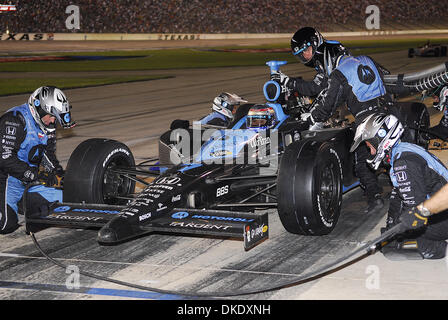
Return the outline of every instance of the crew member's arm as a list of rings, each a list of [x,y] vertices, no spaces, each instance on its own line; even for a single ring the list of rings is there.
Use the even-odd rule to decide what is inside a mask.
[[[400,217],[400,221],[404,230],[416,229],[426,225],[428,221],[428,216],[414,210],[417,205],[426,199],[427,192],[425,184],[425,170],[427,170],[426,162],[422,161],[420,157],[416,155],[408,155],[406,160],[398,159],[394,164],[395,179],[399,185],[399,190],[404,206]]]
[[[316,96],[323,90],[327,87],[328,78],[322,73],[317,73],[312,81],[307,81],[301,78],[302,77],[296,78],[290,78],[290,80],[287,84],[288,88],[294,91],[299,93],[300,95],[312,97]]]
[[[422,209],[422,206],[428,210],[431,214],[435,214],[439,213],[448,209],[448,184],[445,185],[429,199],[418,205],[417,206],[418,209]]]
[[[344,100],[346,95],[345,90],[348,86],[347,80],[341,72],[336,70],[331,73],[329,80],[328,78],[327,86],[317,97],[311,112],[312,121],[317,122],[324,122],[328,120],[332,115],[336,109],[339,104]]]
[[[19,115],[15,116],[12,114],[6,114],[0,118],[0,132],[1,138],[0,149],[1,147],[0,156],[0,169],[3,173],[8,174],[16,178],[25,182],[29,182],[35,180],[37,176],[37,168],[29,166],[26,162],[22,161],[18,158],[18,152],[26,136],[25,125],[24,119]]]
[[[53,172],[57,174],[63,174],[63,169],[58,160],[56,156],[56,137],[55,135],[51,135],[48,139],[47,144],[46,151],[45,149],[44,157],[41,164],[44,166],[47,172]]]

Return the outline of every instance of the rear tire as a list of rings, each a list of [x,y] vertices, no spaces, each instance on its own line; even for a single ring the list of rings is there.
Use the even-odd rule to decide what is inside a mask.
[[[305,235],[324,235],[330,233],[336,226],[340,213],[342,198],[342,166],[340,158],[335,148],[329,143],[318,144],[314,141],[299,141],[288,146],[281,160],[277,184],[278,204],[278,211],[282,224],[288,232]]]
[[[413,102],[411,103],[403,102],[399,102],[395,104],[397,105],[399,112],[399,119],[408,126],[407,133],[404,140],[421,146],[427,148],[429,143],[429,139],[427,135],[424,131],[420,131],[419,129],[428,130],[430,126],[430,116],[426,106],[422,103]]]
[[[84,141],[74,150],[68,162],[64,179],[64,202],[73,202],[77,203],[81,202],[102,204],[121,205],[126,204],[127,200],[118,198],[128,196],[134,192],[135,186],[135,182],[130,179],[111,172],[108,170],[115,166],[124,167],[135,167],[135,161],[131,151],[126,145],[117,141],[108,139],[99,139],[95,138]]]

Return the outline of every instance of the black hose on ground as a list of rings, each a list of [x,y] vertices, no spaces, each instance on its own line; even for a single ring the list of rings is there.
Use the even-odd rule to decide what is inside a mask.
[[[353,252],[315,270],[285,281],[269,286],[258,288],[223,291],[199,292],[179,290],[167,290],[151,287],[143,286],[98,275],[80,270],[80,274],[91,278],[133,288],[145,291],[150,291],[165,294],[186,296],[195,297],[230,297],[239,296],[262,293],[279,290],[289,287],[303,284],[323,277],[331,273],[339,270],[361,260],[370,255],[375,253],[383,244],[397,234],[402,232],[400,223],[385,232],[378,237],[359,248]],[[40,246],[34,234],[29,233],[36,247],[44,257],[46,257],[49,261],[62,268],[67,269],[66,265],[48,256]],[[360,255],[363,251],[364,253]]]
[[[199,292],[180,290],[167,290],[135,284],[106,277],[80,270],[80,274],[91,278],[145,291],[150,291],[165,294],[186,296],[193,297],[205,297],[209,298],[216,297],[231,297],[262,293],[274,291],[289,287],[303,284],[323,277],[331,273],[339,270],[361,260],[370,255],[375,253],[381,247],[383,243],[387,241],[397,234],[402,232],[402,227],[399,223],[371,241],[349,254],[319,268],[318,269],[278,283],[259,288],[241,289],[234,289],[227,291],[221,291]],[[46,254],[39,244],[33,232],[27,231],[36,247],[42,255],[54,264],[66,270],[68,266],[58,261]],[[26,223],[27,215],[27,210],[26,203],[28,190],[33,186],[41,184],[37,182],[33,182],[28,184],[24,191],[22,203]]]

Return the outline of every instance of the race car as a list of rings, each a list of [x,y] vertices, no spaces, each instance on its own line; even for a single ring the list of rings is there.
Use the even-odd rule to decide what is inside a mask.
[[[282,224],[288,232],[303,235],[324,235],[330,233],[336,226],[341,210],[342,194],[358,186],[359,182],[354,173],[354,155],[349,151],[354,135],[354,129],[347,119],[337,115],[320,127],[310,131],[308,124],[302,121],[300,115],[311,107],[302,97],[295,96],[285,99],[287,93],[277,82],[270,80],[262,87],[267,103],[262,104],[248,103],[239,106],[232,122],[226,127],[206,126],[172,129],[161,135],[159,142],[159,157],[136,165],[131,150],[124,144],[115,140],[95,138],[84,141],[73,151],[66,168],[63,203],[52,203],[49,208],[29,210],[25,213],[27,232],[35,232],[51,226],[99,228],[98,242],[102,244],[116,244],[150,232],[203,235],[244,239],[244,248],[248,250],[267,238],[269,231],[267,209],[277,209]],[[418,128],[427,128],[430,116],[422,103],[401,103],[399,107],[407,122]],[[286,61],[269,61],[271,72],[276,71]],[[144,185],[144,189],[136,193],[136,185]],[[416,143],[420,138],[419,131],[414,131]],[[256,121],[270,119],[269,125]]]
[[[414,48],[409,48],[408,51],[408,57],[411,58],[415,56],[430,57],[448,56],[447,55],[447,47],[446,45],[438,44],[432,44],[428,41],[427,43],[420,47]]]

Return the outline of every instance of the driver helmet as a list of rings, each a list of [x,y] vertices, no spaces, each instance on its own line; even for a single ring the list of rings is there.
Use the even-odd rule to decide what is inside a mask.
[[[59,88],[52,86],[45,86],[37,89],[33,92],[29,98],[28,103],[32,116],[41,129],[47,134],[53,133],[56,128],[56,123],[52,123],[47,126],[41,119],[48,114],[54,116],[61,126],[61,127],[65,129],[74,127],[76,123],[71,117],[70,109],[72,108],[63,92]]]
[[[257,104],[259,105],[255,105],[249,109],[246,120],[246,127],[249,128],[266,129],[274,127],[277,122],[276,114],[274,109],[267,105],[261,104]]]
[[[225,116],[227,119],[231,120],[235,119],[233,114],[234,110],[234,106],[242,103],[246,103],[247,101],[235,94],[227,93],[228,92],[223,92],[214,99],[212,106],[212,111],[217,112]]]
[[[349,152],[353,152],[363,141],[369,142],[375,149],[376,153],[367,159],[367,163],[375,170],[377,170],[382,161],[388,158],[390,151],[399,141],[404,130],[403,126],[396,116],[379,113],[372,114],[365,118],[357,128],[352,146]]]

